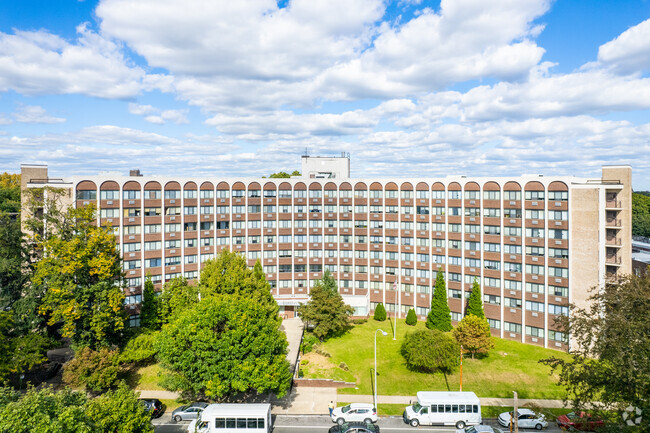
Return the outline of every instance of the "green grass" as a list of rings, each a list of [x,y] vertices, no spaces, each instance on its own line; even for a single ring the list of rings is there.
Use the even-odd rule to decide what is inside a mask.
[[[160,370],[160,366],[157,363],[142,367],[134,367],[130,370],[126,372],[126,379],[127,383],[132,389],[151,390],[163,390],[163,388],[158,385],[159,378],[158,374]]]
[[[407,369],[403,358],[399,352],[403,336],[415,328],[405,325],[404,320],[397,322],[397,340],[393,342],[391,323],[371,320],[364,324],[354,326],[350,331],[341,337],[330,339],[321,345],[321,349],[331,354],[330,362],[336,367],[343,361],[350,368],[348,372],[356,381],[358,389],[350,388],[339,389],[339,394],[372,394],[372,369],[374,365],[374,333],[379,327],[390,334],[386,337],[377,334],[378,391],[380,395],[414,395],[421,390],[458,390],[460,379],[459,371],[446,377],[439,373],[433,374],[414,372]],[[480,397],[512,398],[512,391],[517,391],[520,398],[561,399],[565,391],[556,385],[557,378],[550,375],[550,368],[537,362],[538,360],[553,356],[563,358],[569,358],[565,353],[536,346],[495,338],[495,347],[487,358],[477,359],[464,358],[463,367],[463,390],[473,391]],[[315,372],[315,377],[330,378],[328,371],[323,371],[319,377]],[[418,322],[417,327],[424,327],[424,322]]]

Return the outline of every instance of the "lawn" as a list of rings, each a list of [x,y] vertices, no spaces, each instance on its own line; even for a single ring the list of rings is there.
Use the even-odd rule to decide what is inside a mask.
[[[133,367],[125,373],[127,383],[131,389],[151,390],[163,390],[163,388],[158,384],[160,367],[158,363],[142,367]]]
[[[353,377],[358,387],[340,389],[338,394],[372,394],[372,369],[374,365],[374,333],[379,327],[390,334],[387,336],[377,335],[378,394],[383,395],[399,395],[414,396],[419,390],[458,390],[460,379],[459,371],[446,377],[441,374],[430,374],[409,371],[399,351],[403,335],[415,327],[406,326],[403,320],[397,323],[397,341],[392,340],[392,324],[387,321],[377,322],[371,319],[367,323],[356,325],[346,335],[328,340],[320,346],[320,350],[330,354],[328,368],[323,367],[323,358],[320,362],[312,361],[302,367],[306,377],[334,378]],[[555,384],[557,378],[550,375],[550,368],[537,361],[551,356],[569,358],[566,353],[531,345],[495,338],[495,347],[486,359],[463,358],[463,391],[473,391],[480,397],[512,398],[512,391],[517,391],[520,398],[563,399],[564,391]],[[344,371],[338,367],[343,362],[350,370]],[[418,322],[417,327],[424,327],[424,322]],[[317,370],[313,365],[320,365]]]

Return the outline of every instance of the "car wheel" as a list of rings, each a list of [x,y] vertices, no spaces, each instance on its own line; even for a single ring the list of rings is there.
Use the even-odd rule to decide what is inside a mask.
[[[342,418],[338,418],[336,421],[337,424],[340,425],[344,424],[345,422],[346,421]]]
[[[543,427],[541,423],[540,425],[539,423],[535,425],[535,429],[538,430],[542,430]]]
[[[364,421],[364,423],[369,424],[373,423],[371,422],[373,421],[369,418],[366,418]]]
[[[174,421],[179,422],[182,420],[181,416],[177,415],[175,416],[174,417]]]
[[[465,426],[466,425],[464,421],[458,421],[455,426],[456,426],[457,429],[463,429]]]
[[[411,419],[410,425],[414,427],[418,427],[419,425],[419,421],[417,419],[413,419],[412,421]]]

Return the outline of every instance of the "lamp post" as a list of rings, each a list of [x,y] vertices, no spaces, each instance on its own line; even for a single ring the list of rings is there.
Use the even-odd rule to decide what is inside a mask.
[[[375,364],[374,373],[374,406],[376,410],[377,408],[377,332],[381,332],[383,336],[387,336],[389,334],[381,329],[377,329],[375,333],[374,346],[374,366]]]

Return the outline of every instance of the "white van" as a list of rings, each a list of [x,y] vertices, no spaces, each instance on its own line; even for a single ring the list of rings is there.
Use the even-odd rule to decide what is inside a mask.
[[[433,392],[419,391],[417,395],[418,402],[406,408],[403,414],[404,422],[416,427],[421,424],[424,425],[454,425],[457,429],[461,429],[468,425],[477,425],[482,423],[480,402],[477,396],[472,392]]]
[[[272,428],[271,405],[267,403],[259,404],[212,404],[206,407],[200,414],[198,418],[190,423],[188,427],[188,433],[270,433]]]

